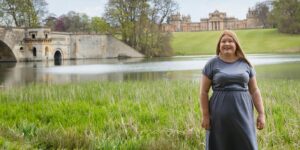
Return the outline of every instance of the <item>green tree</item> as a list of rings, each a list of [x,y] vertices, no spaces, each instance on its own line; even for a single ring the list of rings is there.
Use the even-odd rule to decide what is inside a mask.
[[[91,22],[91,31],[95,32],[96,33],[107,33],[111,32],[109,24],[105,22],[106,21],[99,17],[92,17]]]
[[[4,22],[11,23],[13,23],[9,25],[11,25],[19,27],[36,27],[40,25],[40,22],[43,16],[47,11],[46,10],[47,3],[43,0],[0,0],[1,5],[0,6],[0,10],[3,14],[3,18]]]
[[[272,12],[272,15],[275,20],[276,23],[279,31],[282,32],[286,33],[299,34],[300,32],[300,1],[298,0],[278,0],[274,2],[274,8]]]
[[[106,6],[105,15],[105,20],[113,27],[117,30],[117,33],[121,34],[122,40],[129,45],[133,47],[142,53],[148,56],[156,56],[169,55],[171,54],[170,39],[171,38],[169,34],[161,33],[160,28],[162,23],[166,20],[167,16],[173,13],[177,8],[177,4],[172,0],[113,0],[109,0]]]

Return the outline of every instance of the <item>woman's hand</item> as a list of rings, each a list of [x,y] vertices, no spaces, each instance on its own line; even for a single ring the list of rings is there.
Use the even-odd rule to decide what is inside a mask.
[[[264,128],[265,124],[265,115],[263,114],[259,114],[257,118],[257,124],[256,122],[257,126],[257,129],[262,130]]]
[[[204,129],[208,130],[210,129],[210,120],[209,116],[203,116],[202,121],[202,125],[201,123],[202,128],[206,128]]]

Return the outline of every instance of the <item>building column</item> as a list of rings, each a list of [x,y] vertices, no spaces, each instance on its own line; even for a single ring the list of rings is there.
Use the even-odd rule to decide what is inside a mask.
[[[213,23],[213,30],[217,29],[216,28],[215,26],[216,26],[215,20]]]
[[[218,30],[217,27],[218,29],[217,25],[217,21],[215,21],[215,30]]]

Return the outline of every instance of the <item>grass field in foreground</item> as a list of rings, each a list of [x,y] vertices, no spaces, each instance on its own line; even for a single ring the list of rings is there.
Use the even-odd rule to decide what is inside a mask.
[[[300,53],[300,35],[295,35],[279,33],[276,29],[252,29],[250,30],[237,30],[235,31],[237,34],[243,49],[247,53],[257,54],[258,53]],[[175,55],[186,55],[209,54],[215,54],[217,42],[220,35],[222,31],[206,31],[202,32],[173,32],[173,38],[171,44],[174,51]]]
[[[132,81],[128,82],[106,82],[79,84],[53,85],[38,84],[9,90],[4,90],[0,92],[0,149],[31,149],[35,148],[46,149],[72,149],[76,148],[81,149],[203,149],[205,138],[204,130],[200,128],[200,122],[201,118],[198,99],[199,83],[195,81]],[[300,133],[299,129],[300,99],[299,94],[300,84],[300,80],[272,80],[265,79],[259,80],[259,84],[265,104],[267,124],[265,129],[258,132],[259,149],[299,149]]]

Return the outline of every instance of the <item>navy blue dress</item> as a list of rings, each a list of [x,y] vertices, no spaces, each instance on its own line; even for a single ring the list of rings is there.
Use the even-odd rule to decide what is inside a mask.
[[[212,82],[213,93],[209,100],[210,122],[211,127],[206,134],[206,150],[258,150],[256,135],[254,118],[253,117],[253,105],[252,98],[248,90],[248,85],[249,79],[255,75],[254,69],[241,59],[231,63],[223,61],[217,56],[208,61],[203,70],[203,74],[207,76]]]

